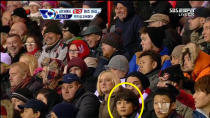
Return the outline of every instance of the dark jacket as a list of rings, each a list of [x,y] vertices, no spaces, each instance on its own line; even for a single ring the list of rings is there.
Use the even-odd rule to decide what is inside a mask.
[[[88,67],[88,71],[84,73],[84,74],[81,79],[82,79],[83,85],[86,91],[88,91],[94,93],[96,90],[97,78],[92,76],[94,75],[93,74],[95,70],[96,69],[92,67]]]
[[[175,110],[173,111],[169,114],[168,118],[182,118],[184,117],[180,116]]]
[[[90,52],[89,56],[92,57],[96,57],[97,58],[103,55],[101,47],[101,43],[100,43],[95,47],[90,49]]]
[[[210,43],[206,43],[204,47],[203,51],[209,55],[210,55]]]
[[[82,87],[78,89],[71,103],[75,105],[75,107],[79,109],[78,114],[77,112],[77,117],[75,118],[98,118],[99,108],[100,103],[98,99],[93,93],[88,92],[84,91],[86,90]]]
[[[6,98],[7,98],[10,92],[10,86],[9,75],[9,71],[5,72],[7,73],[0,74],[1,77],[0,82],[0,88],[1,96],[0,94],[1,98],[1,99]]]
[[[209,118],[205,116],[204,113],[203,114],[201,110],[196,110],[194,111],[193,112],[193,118]]]
[[[116,26],[115,24],[116,29],[120,29],[121,31],[121,37],[123,41],[123,50],[125,50],[125,54],[122,54],[127,57],[128,60],[130,60],[135,52],[141,49],[140,45],[139,45],[141,41],[139,35],[139,30],[143,25],[143,21],[139,16],[135,14],[134,8],[132,2],[128,1],[121,1],[120,3],[124,4],[127,9],[128,13],[126,18],[121,21],[118,17],[116,20]]]
[[[18,62],[21,55],[27,51],[23,48],[22,48],[17,55],[14,56],[16,57],[12,57],[10,53],[8,53],[10,56],[12,60],[12,63]]]

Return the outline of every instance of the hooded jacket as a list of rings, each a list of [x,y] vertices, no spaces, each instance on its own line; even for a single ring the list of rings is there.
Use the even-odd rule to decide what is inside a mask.
[[[189,51],[190,58],[193,64],[193,70],[190,74],[186,73],[185,72],[185,76],[189,78],[195,80],[193,81],[198,81],[199,79],[205,75],[209,74],[210,72],[210,55],[207,54],[199,49],[199,47],[192,43],[187,44],[184,48],[183,46],[183,48],[180,60],[181,64],[180,64],[183,71],[186,72],[188,71],[184,68],[184,55],[185,57],[184,52],[186,52],[188,49]]]
[[[143,22],[139,16],[135,15],[134,6],[133,7],[133,2],[127,1],[118,1],[114,4],[120,3],[127,8],[127,14],[126,18],[121,21],[118,17],[116,20],[116,29],[120,29],[122,35],[121,35],[123,42],[123,48],[126,52],[125,51],[125,56],[126,56],[128,60],[130,60],[133,54],[140,48],[139,45],[141,41],[139,35],[139,29],[143,26]]]

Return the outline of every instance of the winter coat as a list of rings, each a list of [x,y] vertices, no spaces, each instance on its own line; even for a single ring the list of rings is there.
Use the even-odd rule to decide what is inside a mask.
[[[192,79],[196,81],[197,81],[202,77],[205,75],[209,74],[210,72],[210,55],[209,55],[202,51],[197,47],[196,47],[191,43],[192,44],[188,44],[184,47],[183,48],[180,60],[181,64],[180,64],[183,71],[186,72],[186,70],[184,68],[184,55],[183,53],[187,50],[189,50],[190,56],[191,61],[193,64],[194,69],[193,70],[190,74],[190,75],[186,73],[185,74],[186,77],[192,77],[189,79]]]
[[[149,88],[150,88],[152,92],[155,92],[157,88],[157,84],[159,80],[159,74],[160,70],[158,69],[156,69],[151,72],[147,74],[146,75],[150,82],[150,84]]]
[[[204,50],[205,45],[205,41],[203,35],[202,34],[203,28],[199,28],[201,29],[195,30],[191,33],[190,38],[191,42],[198,44],[200,49],[203,50]]]
[[[2,74],[0,74],[1,77],[0,84],[1,96],[0,94],[1,98],[7,98],[10,92],[10,84],[9,75],[9,71],[6,72]]]
[[[48,57],[49,58],[55,58],[63,61],[64,60],[65,60],[67,52],[68,48],[67,50],[67,45],[60,40],[61,41],[59,41],[54,45],[50,47],[46,46],[48,45],[43,46],[42,52],[38,60],[39,65],[40,67],[41,63],[44,59],[44,58]]]
[[[169,58],[168,54],[169,56],[169,51],[166,47],[164,48],[163,49],[160,53],[162,62],[162,65],[161,70],[167,69],[166,68],[171,66],[170,56]],[[129,62],[129,72],[127,73],[135,72],[139,70],[139,65],[138,67],[139,59],[139,58],[142,52],[136,52],[135,54]]]
[[[98,118],[99,109],[100,103],[98,99],[93,93],[88,92],[84,91],[86,90],[82,87],[78,89],[73,99],[70,103],[71,103],[76,106],[75,107],[79,109],[78,114],[77,112],[77,117],[75,118]]]
[[[198,109],[197,108],[194,112],[193,110],[193,118],[209,118],[202,110]]]
[[[184,117],[180,116],[175,110],[171,112],[167,118],[182,118]]]
[[[193,109],[192,109],[189,107],[188,107],[177,100],[176,101],[176,109],[177,113],[181,115],[182,116],[184,117],[182,118],[192,118]]]
[[[141,41],[139,35],[139,31],[140,29],[143,25],[143,20],[137,15],[135,13],[134,9],[133,4],[129,3],[131,1],[120,1],[120,3],[126,4],[125,6],[127,9],[128,13],[125,19],[124,18],[122,22],[119,18],[116,19],[116,23],[115,28],[121,30],[121,37],[123,41],[123,50],[125,50],[125,54],[122,54],[127,57],[128,61],[129,60],[131,59],[133,54],[140,49],[139,45]]]
[[[203,51],[209,55],[210,55],[210,43],[209,42],[207,43],[206,44],[204,47]]]
[[[108,102],[104,100],[101,104],[99,110],[99,118],[111,118],[108,111],[107,106],[107,104]],[[110,99],[110,104],[109,102],[110,106],[110,110],[114,118],[120,118],[120,117],[117,112],[117,110],[114,104],[114,101],[115,97],[114,93],[113,93]]]
[[[11,64],[19,61],[19,58],[22,57],[20,56],[26,52],[27,51],[23,48],[18,52],[20,53],[16,54],[13,58],[9,52],[8,53],[10,56],[12,60]]]
[[[81,79],[83,83],[83,85],[86,91],[88,91],[94,93],[96,90],[97,78],[93,77],[93,74],[95,70],[95,68],[89,67],[88,66],[88,71],[86,72],[85,73],[83,77]]]

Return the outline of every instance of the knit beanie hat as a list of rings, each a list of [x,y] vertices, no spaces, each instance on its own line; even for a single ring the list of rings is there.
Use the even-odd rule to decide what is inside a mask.
[[[15,15],[15,16],[19,16],[19,17],[27,19],[27,14],[24,8],[20,7],[21,8],[17,8],[13,11],[12,16]]]
[[[78,110],[78,109],[71,104],[69,103],[60,103],[56,105],[55,105],[52,110],[52,112],[54,112],[58,118],[75,118],[77,114]]]
[[[76,66],[80,68],[82,72],[82,75],[84,75],[84,74],[87,70],[88,68],[86,64],[83,59],[82,59],[79,57],[74,57],[73,60],[72,58],[68,64],[68,69],[67,70],[69,71],[71,67]],[[68,73],[69,73],[69,72],[68,71]]]
[[[62,37],[62,31],[60,27],[57,23],[51,23],[49,24],[48,24],[44,32],[44,34],[49,33],[47,32],[52,32],[58,34],[60,34]]]
[[[116,32],[113,32],[105,34],[101,41],[101,43],[104,43],[109,45],[112,46],[112,47],[118,49],[116,50],[120,50],[123,45],[122,44],[122,40],[119,34],[115,33]]]
[[[41,7],[41,3],[38,1],[32,1],[29,3],[29,7],[30,6],[34,5],[39,7],[40,8]]]
[[[112,56],[111,60],[110,60],[108,65],[104,67],[113,68],[119,70],[120,70],[127,73],[129,69],[129,63],[126,57],[122,55],[117,55],[113,57]]]
[[[179,45],[177,46],[173,49],[173,50],[171,54],[171,56],[177,57],[181,57],[180,56],[182,52],[182,50],[185,45]]]
[[[89,55],[90,51],[87,43],[83,40],[76,40],[72,41],[69,45],[69,47],[73,44],[75,44],[77,48],[77,50],[79,50],[78,56],[83,59],[87,57]]]
[[[163,40],[165,37],[165,33],[163,29],[162,28],[152,27],[148,27],[146,30],[146,34],[147,32],[153,44],[158,48],[162,48]]]
[[[75,35],[73,36],[78,36],[80,33],[80,26],[77,22],[73,21],[65,21],[63,28],[66,30],[67,30],[73,34]]]
[[[29,89],[25,88],[19,88],[14,92],[12,93],[10,97],[12,98],[16,98],[26,103],[28,100],[33,98],[33,94],[32,93]]]

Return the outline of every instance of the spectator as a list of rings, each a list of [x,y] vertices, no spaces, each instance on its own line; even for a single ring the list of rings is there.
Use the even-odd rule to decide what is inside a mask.
[[[42,81],[44,85],[44,88],[47,88],[52,89],[59,93],[60,95],[61,91],[61,87],[59,85],[59,81],[63,80],[62,79],[63,74],[62,73],[64,69],[64,65],[62,61],[57,59],[49,58],[45,58],[42,62],[41,64],[43,69],[41,73]]]
[[[20,22],[25,23],[28,21],[27,15],[25,10],[23,9],[25,8],[19,7],[21,8],[17,8],[13,11],[12,16],[12,24]]]
[[[46,106],[42,101],[33,99],[31,99],[27,102],[25,103],[27,104],[17,106],[19,107],[19,108],[24,110],[22,114],[21,115],[22,118],[27,118],[31,117],[36,118],[45,118],[46,112],[45,114],[46,110]]]
[[[193,96],[193,97],[195,101],[195,105],[196,109],[193,113],[193,117],[196,118],[202,117],[203,118],[208,118],[210,113],[210,107],[209,109],[210,103],[210,85],[209,87],[210,81],[210,75],[207,75],[203,77],[195,83],[195,92]]]
[[[168,88],[160,88],[155,92],[154,99],[154,106],[155,112],[158,118],[174,118],[172,117],[179,118],[183,118],[176,112],[175,108],[176,108],[175,100],[176,102],[176,94],[178,93],[173,93],[171,92],[173,91]]]
[[[14,110],[14,116],[15,118],[20,117],[20,113],[23,111],[17,106],[19,105],[23,105],[29,100],[33,98],[33,95],[31,91],[26,88],[20,88],[18,89],[12,93],[10,97]]]
[[[86,90],[91,92],[95,92],[96,88],[97,78],[95,78],[92,76],[94,72],[95,71],[90,70],[87,66],[85,62],[80,58],[78,57],[73,58],[69,63],[68,62],[67,73],[69,73],[76,74],[78,78],[82,81],[83,85],[83,86]]]
[[[184,46],[181,54],[180,63],[182,71],[185,72],[185,77],[187,77],[191,79],[191,80],[198,81],[201,77],[210,73],[210,55],[209,55],[202,51],[200,49],[196,44],[192,43],[188,43],[188,44]]]
[[[149,27],[159,27],[163,29],[165,33],[165,38],[163,40],[163,47],[166,48],[164,47],[168,48],[169,52],[170,55],[175,46],[178,46],[176,45],[181,44],[181,37],[175,29],[170,26],[170,21],[171,23],[169,16],[165,14],[155,13],[157,14],[153,14],[150,18],[151,19],[146,20],[145,22],[149,23],[148,26]]]
[[[11,16],[11,12],[7,11],[4,11],[2,15],[1,22],[2,20],[2,26],[11,26],[12,25]]]
[[[57,94],[55,90],[50,89],[46,88],[41,88],[43,89],[40,89],[37,93],[35,98],[38,100],[40,100],[47,105],[47,109],[46,111],[47,117],[50,116],[50,113],[54,106],[60,102],[61,100],[60,96]]]
[[[161,64],[161,59],[159,54],[153,51],[144,51],[140,56],[139,64],[140,68],[139,70],[142,74],[146,75],[150,82],[150,86],[149,88],[154,92],[156,90],[157,86],[156,86],[158,82],[158,73],[160,72]]]
[[[80,33],[80,26],[77,22],[73,21],[66,21],[65,20],[64,25],[62,29],[63,38],[66,42],[68,44],[75,39],[79,39],[78,38],[80,39],[79,35]]]
[[[208,17],[210,17],[210,10],[208,8],[200,7],[196,9],[195,8],[194,17],[192,17],[189,21],[189,29],[193,31],[192,32],[190,36],[191,42],[198,44],[202,51],[203,49],[204,51],[204,46],[206,45],[205,40],[204,41],[202,34],[203,28],[204,22],[205,24],[205,19]]]
[[[117,112],[121,117],[122,118],[127,118],[127,117],[131,118],[135,118],[139,116],[139,113],[140,109],[138,103],[139,103],[137,95],[130,90],[128,89],[121,89],[121,90],[117,92],[114,102],[115,107],[116,105]]]
[[[40,2],[34,1],[33,1],[29,3],[30,13],[30,17],[40,17],[41,15],[39,11],[39,10],[41,7],[41,6]]]
[[[34,74],[35,69],[38,67],[38,61],[36,57],[32,55],[27,54],[23,54],[23,56],[22,54],[19,60],[19,62],[23,62],[27,65],[29,66],[30,74],[30,76],[33,76]]]
[[[9,12],[13,12],[16,8],[18,8],[22,7],[22,5],[21,1],[7,1],[7,6],[6,7]]]
[[[163,39],[165,38],[165,34],[163,30],[164,29],[153,27],[147,27],[149,28],[143,27],[145,28],[140,29],[140,33],[142,41],[141,40],[141,44],[144,52],[145,51],[151,50],[156,52],[160,54],[161,56],[162,64],[161,62],[162,66],[161,70],[162,70],[170,66],[171,64],[169,55],[169,51],[166,47],[162,47],[163,43]],[[129,73],[132,72],[136,71],[140,68],[139,67],[137,64],[139,61],[139,54],[140,56],[142,52],[136,52],[129,63]]]
[[[60,104],[56,104],[53,108],[51,114],[51,118],[76,118],[78,110],[78,109],[73,106],[72,104],[66,103],[58,103]]]
[[[176,46],[173,50],[171,54],[171,64],[173,65],[180,64],[180,57],[182,50],[185,45],[180,45]]]
[[[12,63],[18,62],[21,55],[21,54],[25,53],[24,47],[23,46],[23,42],[21,40],[20,36],[16,34],[12,34],[8,36],[6,41],[7,49],[8,52],[12,60]]]
[[[63,76],[63,80],[61,81],[62,87],[62,95],[63,99],[65,102],[73,104],[77,109],[79,109],[78,113],[76,118],[86,118],[87,116],[93,118],[97,118],[98,116],[98,112],[100,103],[97,97],[92,93],[86,92],[84,88],[83,89],[81,82],[80,84],[80,79],[74,74],[67,74]]]
[[[187,81],[183,74],[183,73],[179,64],[175,65],[174,65],[160,72],[159,79],[159,81],[157,85],[159,88],[164,87],[168,87],[168,84],[173,85],[178,89],[183,90],[187,92],[189,92],[184,89],[185,80],[186,81]],[[192,109],[189,107],[188,107],[180,102],[181,101],[176,100],[176,109],[177,113],[184,117],[185,118],[192,118],[192,115],[193,109]]]
[[[102,98],[103,98],[103,100],[100,106],[99,111],[99,118],[110,118],[107,107],[107,102],[109,94],[115,85],[119,84],[120,83],[120,79],[118,78],[117,77],[113,72],[109,71],[103,71],[103,73],[102,71],[98,77],[97,86],[97,91]],[[114,98],[116,97],[116,93],[120,88],[120,87],[115,90],[115,91],[112,95],[111,99],[110,100],[110,110],[114,118],[118,118],[120,116],[117,114],[117,110],[114,103]]]
[[[210,17],[206,18],[206,21],[203,26],[203,30],[202,34],[204,38],[205,42],[207,42],[207,44],[204,48],[204,52],[205,52],[210,55],[210,27],[209,29],[210,25]]]
[[[117,55],[113,57],[112,57],[110,61],[109,60],[109,64],[105,66],[105,67],[115,74],[119,79],[120,77],[121,82],[125,82],[125,76],[126,76],[129,69],[128,61],[126,57],[122,55]]]
[[[1,98],[7,98],[9,94],[10,90],[9,91],[10,86],[9,77],[9,66],[11,63],[11,57],[7,54],[9,53],[2,53],[1,51],[1,71],[0,75],[1,75],[0,83],[1,81],[0,85],[1,89],[0,87],[1,93]]]
[[[122,54],[121,48],[122,46],[122,41],[120,35],[116,34],[118,33],[111,32],[111,33],[106,34],[101,41],[102,45],[101,47],[102,47],[103,56],[99,57],[98,62],[98,66],[97,64],[96,71],[94,73],[94,77],[98,77],[99,74],[104,70],[105,70],[104,64],[105,65],[107,65],[112,57],[116,55],[118,55]]]
[[[15,34],[19,35],[23,43],[25,43],[25,38],[28,31],[26,24],[25,24],[21,22],[16,22],[18,23],[14,23],[11,27],[10,32],[9,30],[9,34]]]
[[[123,44],[122,49],[125,50],[125,54],[122,54],[126,56],[129,61],[132,57],[133,54],[139,49],[140,49],[139,45],[140,41],[140,39],[138,31],[143,25],[143,23],[139,16],[136,15],[134,10],[135,10],[134,6],[132,1],[116,1],[115,4],[115,12],[117,17],[116,22],[116,29],[120,29],[122,34],[122,40]]]
[[[56,1],[43,1],[42,4],[42,9],[46,9],[57,8],[58,4],[58,2]]]
[[[38,59],[40,55],[41,55],[42,45],[42,39],[41,39],[37,36],[34,34],[30,34],[28,35],[27,36],[25,45],[26,47],[26,49],[29,55],[30,54],[36,56]]]
[[[88,56],[90,52],[89,48],[87,44],[84,40],[75,40],[71,42],[68,47],[67,59],[68,63],[72,58],[76,57],[80,57],[80,58],[84,59]]]
[[[132,83],[133,84],[137,86],[141,92],[143,96],[144,104],[144,110],[142,116],[143,117],[147,118],[148,117],[152,118],[156,116],[154,110],[152,106],[153,104],[152,95],[154,95],[150,92],[152,91],[148,88],[150,85],[150,83],[147,77],[141,73],[139,72],[134,72],[130,73],[127,77],[126,82]],[[131,90],[132,91],[138,96],[139,100],[139,104],[140,108],[142,106],[142,102],[139,92],[133,87],[129,85],[126,85],[126,88]]]
[[[47,57],[50,58],[55,58],[60,60],[63,61],[65,60],[67,52],[67,46],[63,43],[61,39],[62,39],[62,33],[60,28],[57,23],[53,23],[48,25],[44,32],[44,40],[46,44],[46,45],[43,46],[43,49],[41,54],[38,60],[39,64],[41,64],[42,60]]]
[[[27,88],[32,92],[34,93],[35,92],[41,88],[42,87],[42,83],[34,78],[31,78],[29,69],[28,65],[24,64],[26,63],[21,62],[17,62],[13,64],[10,67],[9,74],[10,74],[9,78],[11,87],[10,91],[13,92],[17,89],[20,88]]]
[[[87,42],[90,49],[90,55],[88,56],[92,57],[99,58],[97,57],[102,56],[102,52],[100,43],[101,41],[102,35],[102,31],[100,27],[93,25],[92,26],[88,26],[86,30],[85,30],[81,33],[84,38]]]

